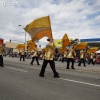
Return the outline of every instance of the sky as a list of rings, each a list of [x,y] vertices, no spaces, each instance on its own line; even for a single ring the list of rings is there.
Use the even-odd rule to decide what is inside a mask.
[[[0,38],[3,38],[5,42],[10,40],[11,39],[13,41],[18,41],[22,43],[26,42],[25,41],[25,32],[23,29],[23,27],[24,27],[31,22],[36,19],[45,16],[50,16],[51,25],[53,37],[55,39],[61,39],[66,32],[69,38],[71,38],[75,39],[76,38],[82,39],[93,38],[100,38],[100,4],[99,0],[0,0]],[[41,39],[38,44],[44,47],[47,42],[47,40],[46,42],[47,37],[45,37]],[[27,40],[31,39],[30,35],[27,32],[26,34],[26,40]],[[23,26],[19,26],[20,25],[21,25]]]

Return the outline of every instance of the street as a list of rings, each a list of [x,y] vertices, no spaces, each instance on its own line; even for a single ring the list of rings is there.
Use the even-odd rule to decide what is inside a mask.
[[[45,77],[39,77],[39,73],[41,69],[42,63],[44,61],[40,60],[39,59],[40,65],[37,65],[35,60],[33,64],[34,65],[30,65],[31,59],[26,59],[25,62],[21,61],[19,61],[19,58],[16,58],[4,57],[4,67],[0,67],[0,100],[100,100],[100,65],[87,65],[86,63],[86,67],[85,69],[82,63],[81,67],[76,66],[79,64],[75,63],[75,70],[71,69],[66,69],[66,62],[62,63],[62,62],[55,61],[56,67],[56,69],[60,76],[60,78],[53,78],[53,73],[49,65],[47,66],[45,74]]]

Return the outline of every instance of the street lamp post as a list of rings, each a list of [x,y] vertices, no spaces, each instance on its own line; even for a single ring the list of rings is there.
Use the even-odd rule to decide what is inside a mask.
[[[25,51],[27,47],[26,40],[26,31],[25,33]],[[22,26],[24,29],[24,26],[20,25],[17,26]]]

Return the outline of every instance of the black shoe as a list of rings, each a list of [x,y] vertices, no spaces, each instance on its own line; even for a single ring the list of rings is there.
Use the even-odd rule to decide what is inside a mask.
[[[34,65],[32,63],[29,64]]]
[[[36,64],[39,65],[41,64]]]
[[[69,69],[71,68],[67,68],[65,69]]]
[[[46,77],[43,75],[38,75],[41,77]]]
[[[1,65],[1,67],[4,67],[4,65]]]
[[[83,66],[86,67],[86,65]]]
[[[78,66],[80,66],[79,64]]]
[[[58,76],[54,76],[54,78],[59,78],[61,76],[56,75]]]

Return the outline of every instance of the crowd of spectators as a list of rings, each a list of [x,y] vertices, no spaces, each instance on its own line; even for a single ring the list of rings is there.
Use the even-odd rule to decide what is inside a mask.
[[[64,53],[55,53],[54,56],[54,60],[57,61],[62,61],[62,59],[64,55]],[[15,52],[13,53],[6,54],[2,55],[4,56],[7,57],[5,56],[12,57],[20,58],[21,53]],[[31,59],[33,55],[34,52],[25,52],[25,58],[27,59]],[[79,52],[76,52],[76,55],[74,59],[76,63],[78,63],[80,59],[80,55]],[[43,60],[44,58],[44,56],[45,52],[38,52],[38,54],[39,60]],[[87,53],[85,56],[85,60],[88,64],[89,59],[89,55]],[[95,54],[94,58],[95,60],[97,56],[100,57],[100,56],[99,52],[98,54]],[[65,59],[65,61],[66,61],[66,60]]]

